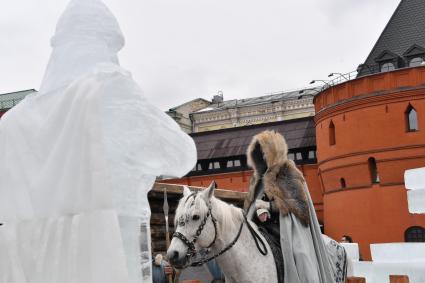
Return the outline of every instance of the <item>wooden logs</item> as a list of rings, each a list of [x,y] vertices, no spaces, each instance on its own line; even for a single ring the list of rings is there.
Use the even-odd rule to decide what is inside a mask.
[[[366,283],[366,279],[363,277],[348,277],[347,279],[347,283]]]

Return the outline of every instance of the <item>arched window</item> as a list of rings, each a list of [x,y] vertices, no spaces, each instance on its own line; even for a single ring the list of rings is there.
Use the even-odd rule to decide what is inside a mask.
[[[346,188],[346,182],[344,178],[341,178],[340,180],[341,188]]]
[[[333,121],[331,121],[329,127],[329,143],[330,145],[334,145],[336,144],[335,127]]]
[[[407,126],[407,131],[411,132],[413,131],[417,131],[418,129],[418,120],[417,113],[415,109],[412,105],[409,104],[405,113],[406,124]]]
[[[425,228],[418,226],[411,226],[413,227],[409,227],[405,232],[405,242],[425,242]]]
[[[390,71],[395,70],[395,66],[392,62],[388,62],[381,65],[381,72],[386,72]]]
[[[413,67],[420,66],[424,61],[422,57],[416,57],[412,58],[409,62],[409,67]]]
[[[371,179],[372,184],[373,183],[379,183],[380,181],[379,175],[378,172],[375,158],[372,157],[368,159],[369,170]]]

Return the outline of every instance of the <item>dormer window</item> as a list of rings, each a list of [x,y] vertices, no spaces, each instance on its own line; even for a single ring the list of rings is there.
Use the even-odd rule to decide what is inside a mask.
[[[375,58],[375,62],[379,65],[379,68],[380,72],[385,72],[392,71],[398,68],[403,67],[403,60],[396,54],[388,50],[383,50],[385,51],[381,52],[379,56]]]
[[[421,65],[424,63],[425,55],[425,48],[422,47],[416,44],[414,44],[410,47],[409,47],[403,55],[406,60],[407,64],[408,62],[409,67],[416,67]]]
[[[380,68],[381,73],[382,72],[386,72],[395,70],[395,67],[393,63],[391,62],[386,62],[388,63],[383,63]]]
[[[415,57],[409,61],[409,67],[416,67],[421,65],[425,62],[424,61],[422,57]]]

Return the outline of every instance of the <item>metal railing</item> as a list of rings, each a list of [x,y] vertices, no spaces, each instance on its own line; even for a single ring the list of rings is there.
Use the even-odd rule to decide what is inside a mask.
[[[421,64],[409,66],[406,62],[398,62],[396,65],[396,62],[387,62],[388,66],[384,63],[378,64],[362,64],[354,71],[347,73],[330,73],[327,78],[335,78],[328,80],[312,80],[309,84],[314,84],[318,82],[322,83],[321,87],[319,90],[320,93],[326,89],[357,78],[375,74],[388,72],[395,71],[402,69],[412,68],[425,66],[425,62],[422,62]]]

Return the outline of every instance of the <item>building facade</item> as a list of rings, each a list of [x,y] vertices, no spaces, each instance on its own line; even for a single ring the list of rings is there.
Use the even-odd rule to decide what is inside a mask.
[[[328,88],[317,95],[314,101],[316,112],[315,118],[317,146],[318,172],[323,189],[325,232],[333,238],[339,238],[343,235],[349,235],[360,244],[361,252],[364,258],[370,259],[369,244],[376,243],[414,241],[425,241],[425,215],[410,214],[408,210],[407,194],[404,182],[404,170],[425,166],[425,67],[422,63],[425,53],[425,37],[417,32],[425,29],[425,7],[421,0],[403,0],[400,4],[366,60],[366,64],[378,64],[376,69],[360,69],[357,78]]]
[[[369,244],[387,242],[404,242],[408,229],[417,226],[425,227],[425,216],[409,214],[407,204],[407,195],[404,183],[404,170],[425,166],[425,67],[416,67],[366,76],[332,87],[321,93],[315,99],[317,113],[315,118],[317,143],[318,171],[324,193],[324,212],[325,232],[332,237],[339,238],[343,235],[350,235],[355,241],[359,242],[364,256],[369,259]]]
[[[312,116],[304,118],[240,127],[204,132],[192,133],[191,135],[197,145],[198,161],[194,169],[185,177],[177,179],[162,180],[162,182],[173,184],[183,184],[192,186],[205,187],[209,185],[214,180],[220,189],[244,192],[248,191],[252,170],[247,166],[246,151],[253,137],[260,132],[267,130],[273,130],[284,135],[288,144],[289,151],[288,158],[292,159],[305,176],[319,220],[323,225],[323,200],[321,186],[317,171],[316,147],[314,121]]]
[[[251,98],[230,100],[213,103],[208,107],[200,110],[191,114],[192,126],[193,132],[200,132],[211,131],[229,128],[248,126],[252,125],[275,122],[314,116],[313,96],[318,92],[316,89],[306,89],[287,92],[282,92],[274,94]]]
[[[191,119],[190,114],[192,113],[208,107],[212,103],[202,98],[198,98],[193,100],[192,100],[181,105],[169,109],[166,113],[177,122],[183,131],[187,133],[191,133],[193,128]]]

